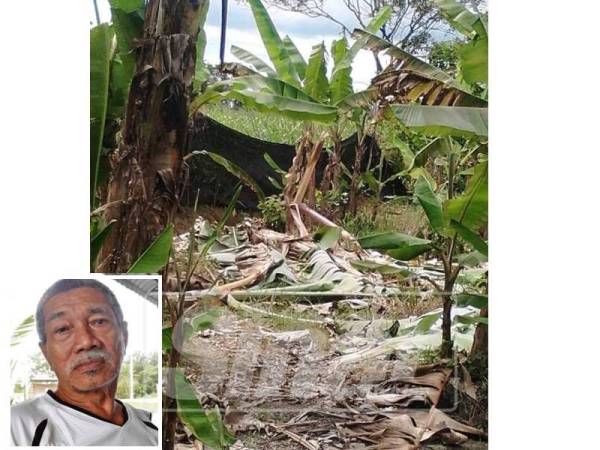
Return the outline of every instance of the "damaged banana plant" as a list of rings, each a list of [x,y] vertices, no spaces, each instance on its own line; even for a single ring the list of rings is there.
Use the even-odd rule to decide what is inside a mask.
[[[451,333],[452,318],[451,313],[455,283],[462,269],[471,264],[478,264],[487,260],[488,245],[481,235],[487,224],[488,192],[488,172],[487,161],[483,161],[467,172],[460,171],[457,162],[459,158],[460,147],[448,140],[447,145],[447,159],[448,186],[436,189],[425,176],[420,176],[415,185],[414,195],[426,214],[431,230],[433,239],[427,240],[392,232],[382,233],[365,237],[359,241],[364,248],[376,248],[381,249],[396,257],[403,259],[411,259],[426,252],[432,252],[439,256],[443,264],[444,276],[443,284],[433,281],[431,283],[443,300],[442,327],[442,356],[450,357],[453,347]],[[458,191],[458,186],[465,181],[463,177],[468,178],[464,192]],[[459,248],[469,248],[472,252],[465,254],[460,254]],[[487,323],[487,318],[480,318],[481,323]]]
[[[431,136],[459,136],[483,139],[487,139],[487,80],[488,54],[487,17],[473,14],[461,4],[451,0],[434,0],[440,11],[452,27],[465,36],[468,40],[459,46],[458,76],[455,78],[441,70],[380,38],[368,30],[354,29],[353,36],[364,44],[364,48],[377,53],[383,52],[392,60],[387,68],[372,80],[372,87],[376,90],[382,106],[389,105],[388,114],[398,119],[404,126]]]
[[[109,156],[111,169],[103,215],[105,224],[112,224],[100,251],[98,270],[104,272],[125,272],[171,221],[177,207],[182,186],[182,162],[186,140],[188,109],[195,73],[197,39],[208,4],[208,0],[166,1],[151,0],[145,7],[143,35],[134,44],[135,67],[127,99],[123,122],[117,147]]]
[[[462,269],[468,264],[484,262],[487,257],[487,244],[481,235],[486,235],[488,194],[487,143],[488,134],[487,115],[487,19],[483,16],[477,16],[453,0],[434,0],[442,14],[454,28],[463,33],[469,40],[461,46],[458,78],[454,78],[437,68],[364,30],[356,29],[353,35],[364,43],[365,48],[377,52],[385,51],[392,63],[372,81],[388,118],[397,119],[400,125],[436,139],[426,148],[428,156],[441,156],[446,171],[444,184],[438,186],[423,167],[414,187],[414,195],[426,214],[434,239],[428,240],[391,232],[366,237],[360,241],[364,248],[379,248],[400,259],[410,259],[426,252],[433,252],[441,258],[444,270],[444,284],[432,283],[443,299],[442,356],[449,357],[452,352],[451,315],[455,283]],[[457,254],[462,244],[473,251],[467,256]],[[481,324],[487,324],[487,317],[480,317]]]
[[[288,36],[281,39],[266,9],[260,0],[248,0],[254,18],[270,60],[271,66],[247,50],[232,45],[231,52],[245,64],[251,74],[213,84],[195,100],[191,109],[192,114],[205,104],[226,98],[240,101],[247,107],[262,112],[276,113],[303,122],[304,134],[297,143],[295,157],[285,180],[284,197],[287,207],[294,203],[304,202],[314,208],[317,184],[315,173],[316,164],[327,143],[331,142],[332,147],[320,186],[324,195],[339,190],[342,171],[341,164],[341,132],[348,124],[357,129],[358,137],[351,189],[351,209],[355,209],[358,178],[362,160],[366,149],[364,144],[370,123],[367,119],[370,106],[376,98],[374,89],[355,93],[352,84],[352,62],[364,43],[360,40],[349,46],[345,38],[333,42],[331,49],[334,65],[331,76],[327,77],[327,52],[323,42],[314,46],[307,63]],[[388,19],[391,13],[390,7],[385,7],[368,23],[367,30],[377,32]],[[327,132],[322,134],[316,131],[315,123],[327,124]],[[293,231],[293,218],[288,210],[287,231]]]

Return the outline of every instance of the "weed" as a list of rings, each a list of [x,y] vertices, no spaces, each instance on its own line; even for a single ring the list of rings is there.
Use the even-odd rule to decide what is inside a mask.
[[[439,361],[440,357],[439,348],[428,347],[421,349],[418,353],[418,365],[426,365],[433,364]]]
[[[442,306],[442,301],[439,295],[431,295],[430,297],[424,298],[420,295],[419,291],[416,289],[407,289],[404,294],[387,299],[386,309],[392,317],[399,319],[414,316],[420,316]]]
[[[375,198],[364,198],[359,205],[357,214],[352,216],[346,215],[342,221],[342,226],[354,236],[359,237],[378,232],[385,232],[392,230],[409,235],[422,236],[426,235],[427,225],[426,218],[421,208],[404,198],[400,197],[383,202]]]
[[[267,226],[278,231],[283,231],[286,222],[285,205],[282,194],[265,197],[264,201],[259,202],[258,207],[262,215],[263,220]]]

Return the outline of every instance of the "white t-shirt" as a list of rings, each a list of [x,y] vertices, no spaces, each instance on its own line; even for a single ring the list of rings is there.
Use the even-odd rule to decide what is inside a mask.
[[[156,446],[158,442],[158,428],[152,422],[151,413],[124,404],[117,400],[124,408],[125,420],[124,425],[117,425],[82,409],[61,400],[50,390],[44,395],[17,405],[11,408],[11,439],[12,445],[21,446],[40,446],[57,445],[70,446],[74,445],[85,446],[125,446],[129,445],[144,446]]]

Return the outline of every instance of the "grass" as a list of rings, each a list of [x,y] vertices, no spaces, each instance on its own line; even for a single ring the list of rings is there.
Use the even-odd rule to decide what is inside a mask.
[[[442,301],[439,295],[432,294],[429,298],[422,298],[418,290],[419,289],[407,287],[404,294],[387,299],[386,314],[397,319],[401,319],[413,316],[420,316],[438,308],[442,307]]]
[[[342,222],[342,226],[349,232],[358,238],[370,234],[379,232],[394,231],[410,235],[421,236],[425,234],[428,229],[428,225],[426,217],[423,211],[419,206],[414,204],[407,198],[396,198],[386,202],[382,202],[373,197],[363,198],[358,208],[357,214],[353,216],[346,216]]]
[[[303,122],[290,119],[274,113],[262,113],[241,107],[230,107],[225,104],[211,104],[203,107],[202,112],[211,118],[226,126],[255,138],[271,142],[293,145],[300,139],[303,131]],[[353,133],[354,129],[350,126],[345,126],[342,132],[342,137],[345,139]],[[315,124],[315,135],[318,136],[322,131],[326,129],[326,125]]]
[[[235,312],[241,318],[252,319],[253,323],[259,326],[267,327],[277,332],[296,331],[305,329],[309,331],[318,349],[323,350],[327,350],[330,345],[328,332],[322,327],[316,324],[311,324],[293,319],[305,319],[322,321],[326,318],[322,316],[315,311],[310,309],[302,312],[296,310],[291,306],[297,301],[291,297],[286,304],[276,303],[258,303],[246,300],[253,306],[268,312],[278,314],[287,317],[268,316],[264,316],[241,310]]]

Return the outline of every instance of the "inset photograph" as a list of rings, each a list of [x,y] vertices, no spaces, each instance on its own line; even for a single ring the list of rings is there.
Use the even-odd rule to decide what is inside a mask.
[[[98,275],[81,278],[69,278],[50,280],[35,280],[18,301],[22,317],[12,336],[10,347],[11,417],[10,442],[14,446],[157,446],[161,411],[158,393],[159,380],[160,310],[157,302],[161,291],[160,279],[155,276],[109,276]]]

